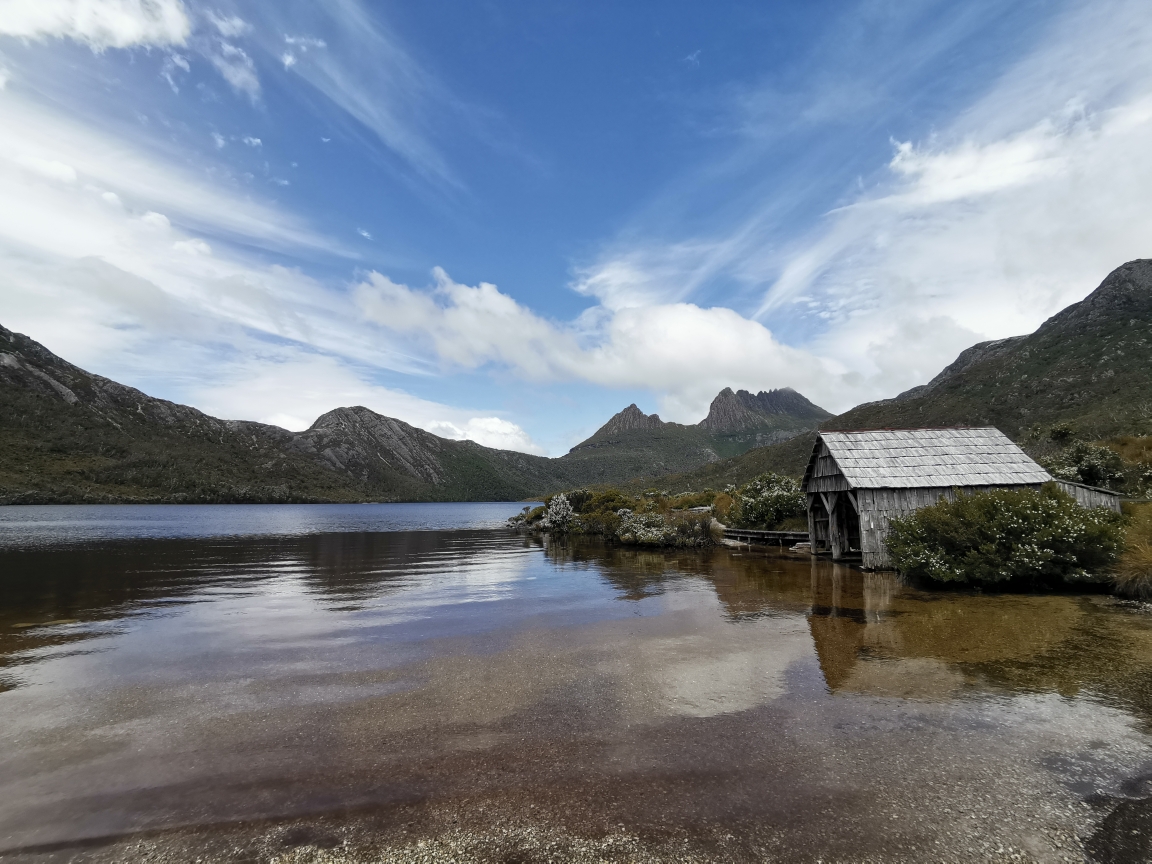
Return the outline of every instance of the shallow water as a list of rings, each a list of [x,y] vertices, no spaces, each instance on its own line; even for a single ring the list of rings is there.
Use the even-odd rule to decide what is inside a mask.
[[[332,521],[299,514],[273,522],[324,527],[240,537],[195,526],[181,536],[37,542],[0,551],[0,854],[12,859],[264,860],[330,846],[329,856],[432,854],[519,861],[575,858],[590,838],[604,860],[943,860],[1142,861],[1152,858],[1152,614],[1099,596],[929,593],[806,556],[758,551],[649,552],[578,541],[548,545],[501,530],[330,532]]]

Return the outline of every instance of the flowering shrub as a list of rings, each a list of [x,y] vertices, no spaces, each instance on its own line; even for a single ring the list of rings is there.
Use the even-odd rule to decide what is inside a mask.
[[[798,482],[792,478],[768,472],[758,476],[739,489],[729,492],[733,500],[730,518],[734,527],[755,528],[775,525],[787,518],[804,512],[806,501]]]
[[[658,513],[634,513],[625,509],[619,510],[620,522],[616,534],[618,541],[627,544],[654,546],[693,547],[707,545],[711,542],[708,527],[711,517],[705,516],[670,518]]]
[[[1103,488],[1117,488],[1124,483],[1123,459],[1110,448],[1079,441],[1072,444],[1055,456],[1044,460],[1044,466],[1052,476],[1065,480]]]
[[[572,525],[575,514],[573,509],[567,498],[562,492],[551,498],[546,507],[544,515],[540,522],[541,528],[548,531],[562,533],[567,532]]]
[[[892,519],[886,543],[895,566],[904,574],[943,582],[1014,583],[1043,588],[1088,577],[1091,571],[1110,566],[1123,547],[1122,516],[1102,508],[1086,509],[1050,484],[1039,490],[995,490],[958,495],[955,501],[943,500],[901,519]]]

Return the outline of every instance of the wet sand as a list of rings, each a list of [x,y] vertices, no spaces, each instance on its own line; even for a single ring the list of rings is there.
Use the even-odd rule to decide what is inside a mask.
[[[443,861],[1152,861],[1152,613],[1102,596],[932,593],[805,556],[762,551],[636,552],[585,541],[547,546],[500,531],[325,535],[272,539],[153,540],[0,552],[5,594],[0,619],[0,845],[2,860]]]

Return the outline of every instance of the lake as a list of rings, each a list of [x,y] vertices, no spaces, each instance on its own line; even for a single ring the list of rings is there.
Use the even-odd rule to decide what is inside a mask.
[[[520,536],[500,526],[521,504],[0,508],[0,859],[7,861],[820,861],[1152,861],[1152,611],[1102,595],[1007,595],[916,590],[885,574],[869,574],[789,551],[724,548],[667,552]]]

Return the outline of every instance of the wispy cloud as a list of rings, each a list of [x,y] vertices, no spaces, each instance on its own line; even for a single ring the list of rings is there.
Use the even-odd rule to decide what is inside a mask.
[[[135,46],[163,46],[184,44],[191,31],[191,21],[181,0],[6,0],[0,13],[0,34],[32,39],[65,38],[86,44],[96,51]]]
[[[868,73],[849,89],[833,86],[801,112],[773,87],[758,96],[743,94],[748,121],[741,144],[692,182],[675,187],[594,261],[579,270],[575,290],[596,297],[608,310],[685,301],[722,293],[772,330],[854,381],[853,401],[888,396],[930,377],[964,348],[978,340],[1028,332],[1056,310],[1088,293],[1115,265],[1151,253],[1152,215],[1142,204],[1152,191],[1152,22],[1143,3],[1132,0],[1070,4],[1005,71],[924,140],[893,141],[886,159],[862,166],[857,186],[820,189],[822,164],[835,166],[835,158],[818,141],[800,155],[786,176],[763,167],[750,155],[823,127],[827,141],[840,141],[837,127],[861,110],[880,112],[885,92]],[[914,73],[971,25],[963,18],[951,32],[877,62],[885,69],[903,63]],[[710,208],[710,185],[729,183],[733,175],[758,194],[737,207],[721,202]],[[697,232],[668,242],[668,226],[690,224],[685,207],[714,215]],[[835,205],[808,230],[798,234],[793,226],[813,224],[799,208],[823,196]],[[849,407],[833,393],[826,397],[830,408]]]

